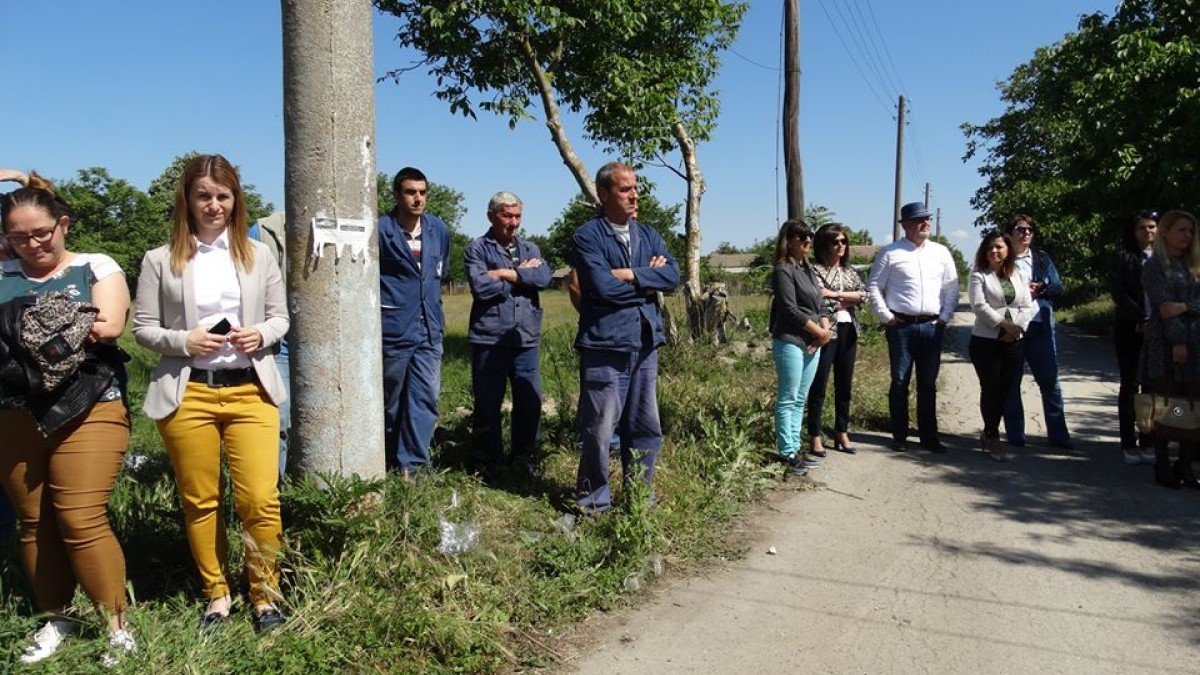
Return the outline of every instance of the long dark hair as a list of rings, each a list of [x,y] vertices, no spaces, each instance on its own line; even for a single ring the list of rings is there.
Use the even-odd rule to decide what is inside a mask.
[[[789,242],[796,240],[812,240],[812,232],[802,219],[789,219],[781,225],[776,243],[774,264],[807,265],[808,260],[799,260],[792,257],[789,250]]]
[[[983,238],[975,256],[974,269],[980,272],[988,272],[991,268],[987,252],[995,240],[1002,239],[1007,248],[1007,255],[998,274],[1001,278],[1009,279],[1013,276],[1016,266],[1016,254],[1011,237],[997,228],[984,234]]]

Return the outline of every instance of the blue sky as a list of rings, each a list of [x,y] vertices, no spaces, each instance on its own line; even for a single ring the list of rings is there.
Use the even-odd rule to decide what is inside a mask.
[[[0,24],[0,62],[6,63],[0,165],[35,170],[57,179],[72,177],[77,169],[99,165],[145,189],[176,155],[192,150],[226,154],[267,199],[282,207],[284,172],[280,3],[260,0],[212,0],[202,4],[136,0],[108,3],[41,1],[6,4]],[[931,207],[941,209],[943,234],[972,251],[976,234],[969,199],[981,183],[974,164],[963,164],[962,122],[981,123],[1003,111],[994,85],[1035,52],[1076,28],[1080,14],[1113,11],[1118,0],[913,0],[802,0],[801,142],[807,201],[827,206],[852,227],[871,230],[878,244],[891,236],[897,95],[903,92],[910,100],[903,202],[921,199],[926,181],[931,184]],[[451,115],[422,73],[410,73],[399,82],[376,84],[378,168],[390,174],[406,164],[422,168],[432,180],[464,192],[468,212],[461,226],[469,233],[483,233],[486,200],[496,190],[512,190],[524,198],[526,231],[543,234],[578,190],[549,140],[540,116],[511,131],[503,119],[482,115],[477,121]],[[773,234],[786,211],[779,125],[782,2],[752,1],[732,53],[727,53],[718,83],[723,111],[714,139],[697,150],[708,185],[701,213],[705,253],[725,240],[741,246]],[[414,57],[394,43],[395,20],[375,15],[375,73],[410,63]],[[663,169],[649,170],[662,202],[682,202],[684,182]],[[583,142],[577,122],[567,121],[578,152],[593,173],[607,158]],[[875,77],[872,63],[881,63],[888,77]]]

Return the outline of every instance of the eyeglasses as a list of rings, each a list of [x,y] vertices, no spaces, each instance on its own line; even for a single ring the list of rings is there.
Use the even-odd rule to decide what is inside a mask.
[[[844,238],[841,238],[833,240],[832,245],[837,246],[845,246],[849,242]]]
[[[1027,235],[1032,234],[1033,230],[1031,227],[1024,226],[1021,226],[1013,228],[1014,233],[1021,235]]]
[[[53,226],[30,232],[26,234],[5,234],[3,238],[12,246],[20,246],[27,245],[32,241],[42,244],[49,243],[60,223],[56,222]]]

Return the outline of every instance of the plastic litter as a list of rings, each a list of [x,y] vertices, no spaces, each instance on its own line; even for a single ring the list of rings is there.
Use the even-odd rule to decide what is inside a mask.
[[[445,555],[458,556],[478,546],[480,535],[480,527],[475,522],[453,522],[447,518],[444,511],[439,517],[441,537],[437,550]],[[450,506],[447,510],[458,508],[459,502],[458,493],[455,489],[452,493]]]

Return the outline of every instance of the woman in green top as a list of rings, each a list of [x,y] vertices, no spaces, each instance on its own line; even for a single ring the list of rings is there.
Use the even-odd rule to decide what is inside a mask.
[[[106,664],[136,646],[125,625],[125,559],[107,520],[107,500],[123,460],[131,431],[128,410],[118,382],[121,364],[110,354],[117,349],[110,344],[124,331],[130,305],[128,287],[120,267],[107,255],[69,252],[65,243],[72,220],[70,210],[47,181],[32,172],[21,188],[0,197],[0,215],[4,240],[14,256],[0,263],[0,302],[59,290],[99,310],[88,335],[87,357],[102,360],[110,370],[95,369],[87,376],[99,393],[91,404],[77,404],[64,393],[52,406],[68,421],[60,426],[47,424],[41,403],[55,394],[5,387],[0,393],[0,424],[5,440],[0,455],[0,480],[18,512],[20,548],[24,569],[32,584],[37,606],[47,617],[19,659],[28,664],[52,656],[66,636],[77,631],[77,623],[64,616],[79,585],[107,619],[110,648],[103,657]],[[68,390],[83,378],[82,370],[61,387]]]
[[[968,300],[976,317],[969,345],[969,355],[980,382],[980,406],[984,429],[980,438],[982,450],[995,461],[1005,461],[1009,456],[1000,448],[999,425],[1009,393],[1019,380],[1020,367],[1024,354],[1024,333],[1033,315],[1034,308],[1027,280],[1022,277],[1017,268],[1015,254],[1010,237],[996,229],[985,234],[977,251],[968,287]]]

